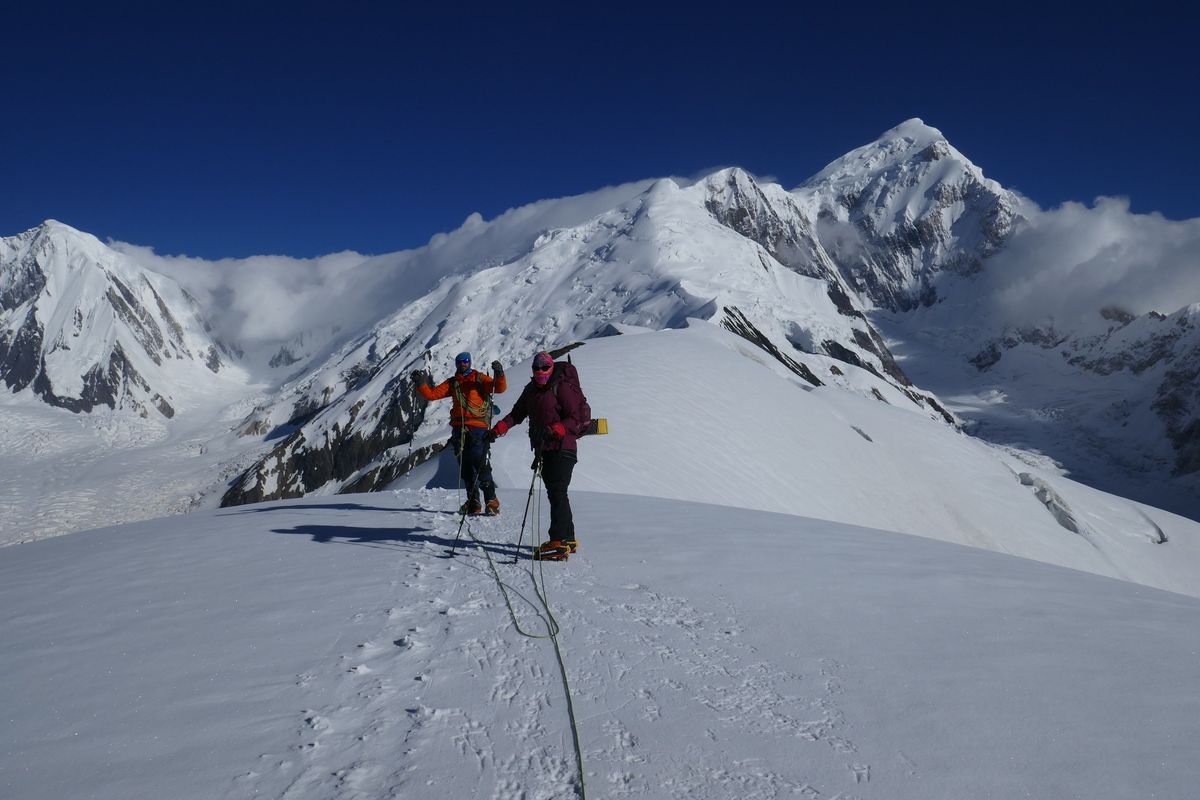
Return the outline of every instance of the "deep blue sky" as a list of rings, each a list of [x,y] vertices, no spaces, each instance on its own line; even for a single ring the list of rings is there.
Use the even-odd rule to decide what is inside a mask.
[[[398,3],[127,3],[55,4],[52,11],[6,9],[0,70],[0,235],[11,235],[51,217],[98,235],[207,258],[261,254],[311,256],[348,248],[375,254],[419,245],[478,210],[488,219],[512,206],[630,180],[738,165],[794,186],[832,160],[911,116],[923,117],[992,177],[1047,206],[1104,194],[1130,197],[1135,211],[1160,211],[1172,218],[1200,217],[1200,78],[1192,18],[1144,3],[1129,10],[1074,4],[1059,11],[1015,3],[881,5],[878,12],[861,3],[720,4],[721,11],[698,13],[685,5],[645,7],[630,3],[490,6],[413,11]]]

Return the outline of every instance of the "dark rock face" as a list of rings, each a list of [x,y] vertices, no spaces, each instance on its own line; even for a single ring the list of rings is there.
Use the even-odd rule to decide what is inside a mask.
[[[866,331],[855,328],[853,332],[856,343],[865,350],[872,353],[878,357],[885,372],[898,383],[905,387],[912,386],[912,382],[898,365],[893,355],[887,347],[882,338],[873,327],[868,327]]]
[[[36,318],[34,309],[30,308],[22,324],[15,333],[7,332],[0,338],[0,372],[6,385],[14,392],[27,388],[39,373],[42,365],[42,352],[43,333],[41,325]]]
[[[28,257],[13,266],[9,272],[8,280],[0,284],[0,310],[14,310],[24,303],[38,296],[44,290],[46,279],[43,273],[32,258]]]
[[[832,358],[866,369],[897,386],[917,405],[930,408],[952,425],[958,422],[930,396],[917,391],[865,314],[857,308],[849,287],[886,309],[905,311],[939,300],[934,280],[941,270],[969,275],[981,270],[983,259],[1001,247],[1016,223],[1008,197],[969,172],[956,183],[939,183],[931,190],[936,204],[918,219],[907,221],[885,236],[876,229],[877,205],[912,179],[906,170],[896,166],[896,174],[878,175],[864,189],[843,192],[834,199],[846,212],[850,224],[837,222],[837,215],[829,207],[819,211],[817,224],[828,226],[830,237],[818,237],[807,217],[789,198],[771,200],[748,174],[732,169],[709,184],[706,208],[715,220],[757,243],[779,263],[803,275],[826,281],[827,295],[840,315],[862,319],[863,326],[853,328],[854,342],[822,341],[819,348]],[[800,375],[797,362],[784,354],[736,308],[728,308],[721,325],[761,347]],[[949,145],[939,139],[911,158],[913,164],[929,164],[952,156]],[[945,225],[942,211],[958,203],[968,210]],[[973,249],[963,250],[961,241],[975,242]],[[879,366],[864,356],[864,352],[875,356]],[[989,365],[1000,357],[998,347]]]
[[[175,412],[170,403],[158,393],[153,392],[150,386],[134,367],[119,344],[113,350],[106,366],[95,364],[83,375],[83,388],[78,397],[61,396],[56,393],[47,376],[44,357],[39,357],[39,367],[31,383],[33,389],[46,403],[76,413],[89,413],[101,405],[116,409],[128,394],[127,387],[133,386],[150,395],[151,406],[167,418],[172,418]],[[147,411],[139,405],[134,404],[145,417]]]
[[[1141,335],[1116,341],[1114,337],[1129,329],[1136,319],[1127,319],[1127,315],[1109,314],[1121,326],[1107,334],[1072,342],[1071,351],[1064,353],[1069,363],[1105,376],[1124,369],[1139,376],[1165,365],[1163,376],[1157,387],[1151,407],[1163,422],[1176,455],[1174,470],[1176,476],[1200,472],[1200,350],[1195,345],[1196,324],[1194,315],[1180,312],[1172,322],[1165,316],[1152,312],[1144,317]]]
[[[1186,475],[1200,471],[1200,351],[1194,350],[1176,359],[1160,384],[1153,406],[1155,411],[1167,426],[1169,437],[1176,452],[1175,475]]]
[[[800,377],[815,387],[825,385],[811,371],[807,366],[781,352],[768,337],[752,324],[740,310],[735,307],[727,307],[725,311],[725,315],[720,324],[724,328],[740,336],[766,352]]]
[[[111,285],[106,294],[107,298],[119,317],[134,334],[141,346],[155,363],[161,365],[162,359],[161,353],[165,346],[165,340],[160,327],[151,315],[138,303],[137,299],[124,283],[114,276],[110,276]]]
[[[952,414],[936,401],[932,395],[918,393],[910,389],[907,393],[914,402],[923,403],[931,408],[935,411],[949,424],[958,428],[959,424]]]
[[[289,366],[298,362],[300,359],[292,353],[290,349],[285,346],[280,348],[279,352],[272,356],[268,363],[270,367],[275,368],[283,366]]]
[[[912,385],[911,380],[899,367],[890,351],[886,347],[877,333],[854,329],[853,333],[856,345],[878,357],[885,373],[902,386],[907,387]],[[884,377],[873,364],[860,358],[856,353],[838,342],[831,340],[826,340],[821,343],[823,351],[831,357],[864,369],[881,378]]]
[[[865,319],[864,315],[859,311],[855,309],[849,297],[843,288],[837,284],[830,284],[827,289],[827,294],[837,309],[839,314],[846,316],[850,316]]]
[[[790,200],[784,201],[784,207],[777,209],[752,179],[741,170],[730,170],[723,183],[708,187],[710,194],[705,203],[706,210],[720,223],[758,244],[780,264],[800,274],[829,282],[832,291],[838,291],[849,307],[849,299],[841,285],[841,279],[831,263],[802,211]]]
[[[204,359],[205,366],[214,373],[218,373],[223,365],[223,362],[220,356],[220,351],[216,345],[212,345],[207,349]]]
[[[83,375],[83,387],[78,397],[59,395],[47,377],[44,332],[36,317],[35,307],[31,306],[22,324],[15,333],[7,332],[0,339],[0,376],[9,389],[15,392],[29,387],[48,404],[77,413],[87,413],[102,405],[116,409],[128,393],[126,387],[133,386],[150,395],[151,406],[168,418],[174,417],[174,409],[166,399],[153,391],[145,379],[134,367],[119,343],[115,345],[106,364],[93,364]],[[109,298],[119,309],[124,319],[132,320],[143,338],[161,344],[161,339],[154,339],[160,332],[156,324],[147,325],[144,318],[135,312],[121,292],[110,289]],[[162,363],[159,356],[155,363]]]
[[[779,263],[803,275],[825,281],[827,294],[840,315],[861,319],[867,330],[854,329],[855,344],[878,358],[884,372],[903,386],[911,386],[911,381],[900,368],[881,338],[861,311],[857,310],[839,273],[810,228],[802,211],[788,200],[785,208],[777,209],[752,179],[740,170],[730,170],[721,184],[710,186],[705,208],[717,221],[759,244]],[[726,309],[723,326],[761,347],[802,377],[816,379],[808,370],[783,353],[736,308]],[[825,340],[821,347],[829,356],[880,374],[875,366],[864,360],[844,343]],[[803,368],[809,375],[803,375],[797,367]]]
[[[1101,317],[1106,320],[1118,322],[1122,326],[1127,325],[1136,319],[1135,315],[1123,309],[1113,306],[1109,306],[1100,310]]]
[[[410,443],[413,435],[424,419],[425,402],[407,378],[397,378],[389,388],[390,399],[377,419],[363,420],[358,417],[360,407],[352,407],[350,423],[344,427],[336,423],[322,431],[318,419],[290,435],[267,456],[233,483],[220,502],[223,507],[301,496],[332,481],[344,482],[341,493],[374,491],[439,452],[442,446],[424,448],[396,457],[385,454],[391,448]]]
[[[393,481],[439,454],[448,445],[442,443],[418,449],[398,460],[381,463],[366,471],[361,477],[346,485],[340,492],[345,494],[371,492],[381,490]]]
[[[855,352],[847,348],[838,342],[833,340],[826,340],[821,343],[822,348],[827,355],[838,360],[867,370],[878,376],[878,372],[873,365],[863,361]]]
[[[1029,344],[1045,349],[1054,349],[1069,341],[1069,336],[1057,331],[1052,327],[1042,328],[1029,327],[1006,331],[1002,336],[989,342],[983,349],[968,361],[980,371],[986,371],[1001,360],[1005,351],[1010,350],[1022,344]]]
[[[1172,442],[1178,452],[1174,474],[1179,475],[1191,474],[1200,471],[1200,420],[1194,419],[1185,427],[1172,433]]]
[[[1068,363],[1102,375],[1106,375],[1127,369],[1136,374],[1140,374],[1162,362],[1171,360],[1174,356],[1178,343],[1189,328],[1179,325],[1162,325],[1149,336],[1126,344],[1116,344],[1111,341],[1113,332],[1100,336],[1085,338],[1073,343],[1072,353],[1065,353]]]
[[[1117,308],[1106,308],[1099,313],[1113,324],[1106,333],[1074,338],[1052,328],[1027,328],[1008,331],[970,360],[981,371],[989,369],[1001,360],[1005,351],[1026,344],[1050,350],[1059,350],[1066,363],[1103,377],[1124,371],[1156,382],[1150,407],[1166,426],[1168,436],[1176,455],[1174,474],[1178,476],[1200,471],[1200,351],[1196,344],[1196,314],[1181,311],[1169,318],[1154,311],[1137,318]],[[1114,402],[1110,413],[1117,422],[1128,418],[1132,407],[1129,399]]]
[[[948,272],[969,276],[980,271],[986,258],[999,250],[1012,232],[1017,217],[1006,198],[971,174],[956,184],[937,184],[933,192],[934,205],[923,216],[902,222],[885,234],[876,224],[876,203],[901,187],[889,184],[900,176],[880,176],[866,190],[842,194],[836,198],[858,235],[859,245],[847,252],[831,249],[830,254],[849,283],[879,306],[894,311],[907,311],[936,303],[939,297],[935,283],[940,272]],[[945,142],[935,142],[915,157],[916,162],[942,159],[950,154]],[[942,213],[954,204],[961,204],[967,211],[946,225]]]
[[[1002,356],[1002,352],[997,342],[990,342],[985,349],[970,359],[970,363],[976,367],[979,371],[985,371],[989,369],[1001,360]]]

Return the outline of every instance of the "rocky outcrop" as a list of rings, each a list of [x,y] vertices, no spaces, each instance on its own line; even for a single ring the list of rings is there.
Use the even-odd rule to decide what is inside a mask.
[[[757,243],[779,263],[803,275],[828,281],[834,286],[841,282],[836,270],[824,252],[806,215],[797,205],[795,199],[774,187],[773,198],[769,198],[763,188],[745,171],[734,168],[716,173],[707,180],[705,206],[714,219],[744,237]]]
[[[742,337],[766,352],[794,373],[813,386],[820,386],[824,385],[807,366],[783,352],[764,334],[736,307],[725,308],[724,316],[720,323],[723,328]]]
[[[1168,316],[1153,311],[1136,317],[1117,308],[1105,308],[1098,314],[1111,325],[1101,334],[1071,335],[1051,327],[1011,329],[989,343],[970,360],[981,372],[991,369],[1003,359],[1005,353],[1023,345],[1058,351],[1066,363],[1095,375],[1112,376],[1123,373],[1139,377],[1139,393],[1116,401],[1111,407],[1112,420],[1123,424],[1139,406],[1148,406],[1164,425],[1175,456],[1174,474],[1178,476],[1200,472],[1200,386],[1200,309],[1200,305],[1186,308]]]
[[[1189,351],[1171,359],[1171,365],[1166,371],[1156,393],[1153,408],[1167,426],[1168,435],[1176,452],[1174,475],[1186,475],[1200,472],[1200,347],[1192,347]]]
[[[1048,350],[1058,348],[1069,341],[1070,337],[1051,326],[1043,327],[1025,327],[1008,329],[1000,336],[990,341],[974,356],[968,361],[980,371],[987,371],[1002,359],[1004,352],[1011,350],[1023,344],[1027,344]]]
[[[389,452],[409,444],[424,418],[425,402],[407,378],[398,378],[384,389],[385,400],[366,420],[361,417],[365,404],[352,405],[348,418],[322,424],[315,418],[286,438],[256,465],[234,481],[223,497],[220,505],[228,506],[301,496],[333,482],[341,492],[374,491],[439,452],[442,446],[427,446],[412,452]]]

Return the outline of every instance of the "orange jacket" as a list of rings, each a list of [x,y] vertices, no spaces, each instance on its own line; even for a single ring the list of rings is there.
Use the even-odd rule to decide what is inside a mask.
[[[495,380],[488,374],[473,370],[465,376],[456,375],[433,388],[421,383],[417,388],[426,400],[431,401],[452,397],[451,426],[460,427],[465,423],[468,427],[485,428],[489,426],[491,414],[491,395],[505,392],[507,387],[506,377],[502,374]]]

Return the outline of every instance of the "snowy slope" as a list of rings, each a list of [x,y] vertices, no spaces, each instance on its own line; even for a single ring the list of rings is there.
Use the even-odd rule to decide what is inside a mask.
[[[971,548],[796,517],[639,497],[575,493],[583,549],[566,564],[547,565],[544,582],[572,692],[588,797],[920,799],[1020,796],[1124,800],[1130,797],[1190,797],[1200,776],[1193,748],[1200,703],[1195,677],[1200,601]],[[521,520],[512,514],[472,525],[482,543],[443,557],[455,534],[454,495],[435,491],[294,501],[196,514],[50,540],[0,551],[1,669],[0,794],[12,800],[53,797],[308,798],[572,798],[578,787],[563,684],[551,642],[518,635],[486,557],[491,556],[526,631],[544,633],[527,561],[509,564]],[[500,494],[508,509],[521,505],[523,491]]]
[[[996,448],[925,415],[894,388],[886,395],[874,375],[843,365],[846,381],[860,385],[861,393],[832,385],[812,387],[758,348],[715,325],[697,322],[685,329],[639,333],[593,340],[572,352],[595,416],[609,418],[610,435],[585,440],[573,485],[585,490],[669,498],[785,513],[908,533],[1012,554],[1200,596],[1200,523],[1076,484],[1032,454]],[[493,467],[500,485],[517,489],[528,486],[530,454],[524,426],[493,446]],[[450,454],[443,454],[440,475],[430,465],[395,485],[456,487]],[[508,409],[529,369],[525,363],[513,368],[514,386],[495,401]],[[814,366],[824,380],[836,362],[830,361]],[[1059,498],[1048,505],[1038,494],[1043,488]],[[445,438],[445,421],[430,435]],[[432,407],[444,415],[448,401]]]

